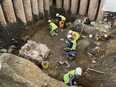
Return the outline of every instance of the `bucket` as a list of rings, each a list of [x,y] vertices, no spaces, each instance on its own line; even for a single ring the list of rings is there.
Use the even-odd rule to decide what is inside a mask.
[[[49,64],[49,62],[47,61],[43,61],[42,63],[42,67],[43,69],[47,69]]]

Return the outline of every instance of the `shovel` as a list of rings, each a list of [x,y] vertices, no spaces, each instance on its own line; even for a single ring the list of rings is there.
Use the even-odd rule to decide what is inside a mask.
[[[86,71],[89,71],[87,70],[91,71],[102,74],[106,74],[103,72],[95,69],[89,68],[87,68]]]

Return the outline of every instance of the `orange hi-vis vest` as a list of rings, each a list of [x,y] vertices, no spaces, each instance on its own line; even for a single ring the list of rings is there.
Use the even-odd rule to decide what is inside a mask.
[[[80,34],[74,31],[72,33],[72,37],[74,40],[78,40],[80,38]]]
[[[59,24],[59,28],[64,28],[64,21],[60,21]]]

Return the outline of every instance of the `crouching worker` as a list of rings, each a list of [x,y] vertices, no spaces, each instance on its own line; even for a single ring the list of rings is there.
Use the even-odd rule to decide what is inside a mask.
[[[66,54],[68,59],[70,60],[74,60],[76,56],[76,52],[74,51],[68,51],[70,52],[66,52],[68,53]]]
[[[79,67],[78,67],[74,70],[72,70],[67,73],[63,76],[63,79],[64,83],[68,85],[69,86],[77,85],[75,81],[76,77],[77,76],[81,76],[82,74],[82,69]]]
[[[71,40],[76,40],[76,41],[80,38],[80,34],[77,32],[70,30],[69,30],[66,36],[68,40],[68,37],[70,40],[69,36],[70,37],[71,34]]]
[[[66,19],[62,14],[61,16],[58,12],[56,15],[59,27],[60,28],[64,28],[65,23]]]
[[[70,38],[67,44],[67,47],[65,48],[64,49],[65,52],[74,51],[76,50],[76,40],[70,40]]]
[[[84,24],[88,24],[86,25],[91,24],[91,22],[89,18],[88,17],[84,17],[83,19],[82,17],[82,23]]]
[[[50,31],[51,36],[53,36],[57,35],[58,27],[57,25],[50,20],[48,20],[50,27],[51,30]]]
[[[74,60],[76,56],[76,51],[75,53],[76,47],[76,40],[72,40],[71,36],[72,37],[71,35],[68,35],[68,43],[66,48],[64,48],[64,50],[66,53],[66,57],[70,59],[70,60]]]

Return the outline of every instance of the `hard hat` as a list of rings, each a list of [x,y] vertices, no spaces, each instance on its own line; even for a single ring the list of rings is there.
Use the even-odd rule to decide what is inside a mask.
[[[71,34],[72,32],[72,30],[70,30],[69,29],[68,34]]]
[[[73,36],[70,35],[68,35],[67,38],[69,39]]]
[[[59,15],[59,13],[56,13],[56,17],[60,16]]]
[[[78,68],[77,66],[75,74],[77,75],[81,75],[82,74],[82,70],[79,66]]]
[[[78,23],[81,23],[81,20],[78,20]]]
[[[49,24],[51,21],[52,20],[48,20]]]

